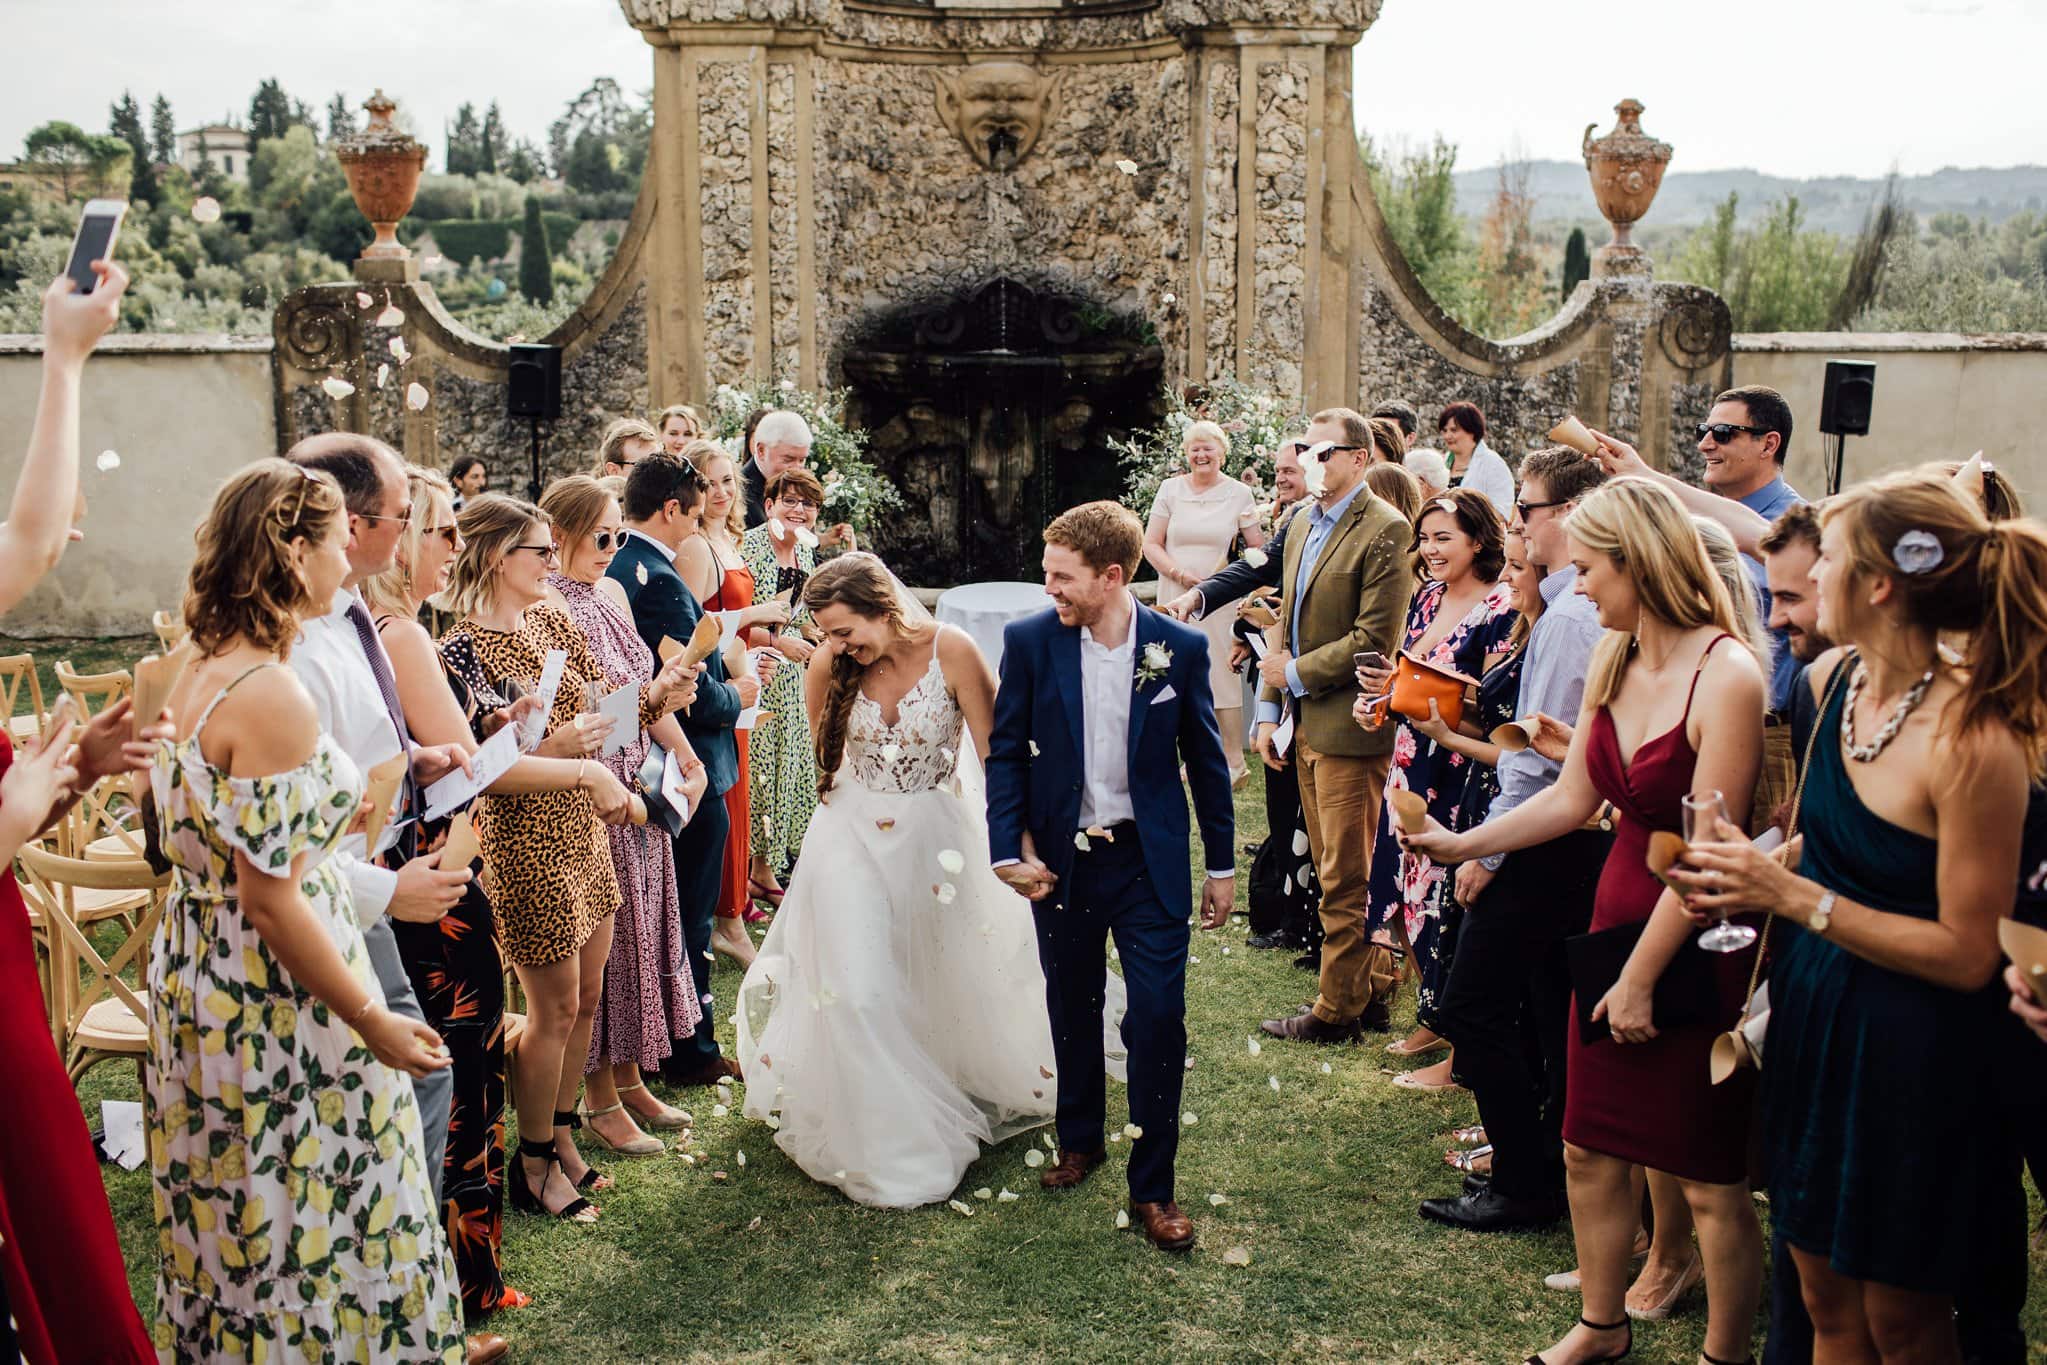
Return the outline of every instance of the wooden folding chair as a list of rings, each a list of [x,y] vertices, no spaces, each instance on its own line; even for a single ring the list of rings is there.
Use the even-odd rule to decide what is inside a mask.
[[[19,850],[23,895],[33,921],[40,920],[49,944],[49,1004],[53,1037],[73,1083],[94,1065],[114,1057],[131,1056],[141,1069],[147,1050],[146,962],[149,944],[161,914],[170,874],[159,877],[143,861],[93,861],[70,858],[30,843]],[[103,955],[94,941],[93,927],[121,918],[127,931],[111,957]],[[132,923],[108,907],[140,896],[146,908]],[[132,967],[135,981],[126,978]]]
[[[152,626],[160,642],[162,653],[169,654],[184,639],[188,631],[181,615],[173,611],[158,610],[153,613]]]
[[[72,699],[81,723],[124,698],[132,696],[134,687],[132,674],[124,669],[98,674],[78,674],[67,660],[60,660],[54,666],[53,672],[60,687]]]
[[[40,738],[47,715],[32,654],[24,653],[0,658],[0,703],[4,703],[10,737],[17,749]],[[29,710],[18,714],[22,699],[21,693],[25,684]]]

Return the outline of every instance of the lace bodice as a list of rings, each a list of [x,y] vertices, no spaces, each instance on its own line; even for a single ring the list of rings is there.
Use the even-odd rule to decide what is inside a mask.
[[[947,687],[935,650],[926,672],[901,700],[893,726],[884,719],[880,705],[863,692],[856,694],[849,723],[843,770],[871,791],[890,793],[914,793],[950,785],[954,778],[964,726],[963,713]]]

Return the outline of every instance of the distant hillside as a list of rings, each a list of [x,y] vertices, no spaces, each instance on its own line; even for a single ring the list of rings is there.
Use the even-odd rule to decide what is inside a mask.
[[[1645,226],[1673,227],[1704,222],[1732,190],[1740,195],[1740,215],[1745,221],[1761,215],[1769,204],[1794,193],[1801,200],[1809,225],[1849,235],[1860,228],[1865,211],[1881,188],[1882,180],[1844,177],[1799,180],[1765,175],[1751,169],[1687,172],[1672,169],[1666,176]],[[2004,168],[1946,168],[1931,174],[1901,178],[1900,187],[1906,206],[1922,217],[1949,210],[1998,222],[2021,212],[2047,210],[2047,166],[2030,165]],[[1536,197],[1536,220],[1595,222],[1601,221],[1581,162],[1537,161],[1530,163],[1530,187]],[[1473,218],[1483,215],[1497,184],[1497,167],[1460,171],[1455,175],[1460,211]]]

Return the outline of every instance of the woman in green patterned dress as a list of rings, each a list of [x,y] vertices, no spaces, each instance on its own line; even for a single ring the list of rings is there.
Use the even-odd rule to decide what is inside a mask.
[[[177,871],[150,959],[146,1116],[160,1260],[154,1340],[160,1359],[462,1360],[465,1345],[456,1274],[431,1195],[411,1080],[449,1063],[433,1030],[386,1010],[345,882],[323,858],[362,816],[362,776],[329,736],[285,659],[305,617],[322,614],[348,571],[341,493],[328,476],[266,458],[228,480],[200,531],[183,612],[196,653],[170,699],[173,716],[195,718],[177,740],[162,740],[150,775],[164,850]]]
[[[810,470],[798,466],[777,475],[765,485],[766,522],[746,532],[740,548],[763,601],[786,593],[794,611],[788,624],[772,635],[768,644],[794,666],[776,669],[761,696],[761,714],[753,732],[749,754],[752,868],[750,878],[755,894],[779,902],[780,878],[800,849],[816,804],[817,777],[812,739],[802,693],[804,671],[814,647],[804,632],[813,628],[808,610],[802,607],[803,586],[815,566],[816,535],[812,530],[824,502],[824,487]]]

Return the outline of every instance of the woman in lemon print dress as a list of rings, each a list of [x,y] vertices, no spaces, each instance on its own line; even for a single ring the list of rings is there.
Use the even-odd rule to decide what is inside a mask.
[[[448,1063],[432,1030],[387,1011],[367,957],[346,882],[322,859],[359,814],[363,778],[328,735],[285,658],[303,617],[324,612],[346,574],[347,525],[338,488],[324,475],[266,458],[228,480],[201,529],[183,612],[196,653],[171,698],[181,737],[162,741],[151,774],[162,847],[177,871],[149,965],[150,1029],[145,1102],[159,1254],[154,1341],[160,1360],[462,1360],[464,1339],[456,1276],[431,1197],[410,1080]]]

